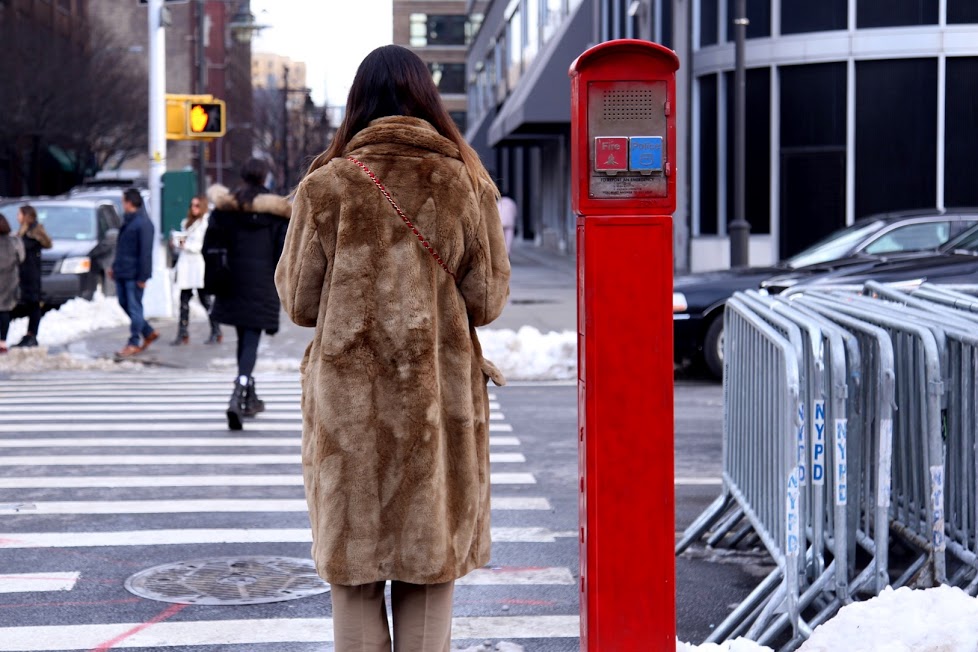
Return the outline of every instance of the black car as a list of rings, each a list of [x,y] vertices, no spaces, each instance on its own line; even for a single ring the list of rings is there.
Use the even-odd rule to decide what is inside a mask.
[[[38,218],[53,242],[53,248],[42,251],[42,298],[47,306],[56,307],[74,298],[80,297],[91,300],[98,289],[104,287],[105,271],[110,268],[115,254],[116,241],[121,221],[112,201],[95,199],[69,198],[21,199],[0,201],[0,213],[5,213],[9,219],[15,219],[20,207],[28,203],[37,210]]]
[[[810,289],[833,288],[860,289],[865,282],[872,280],[912,289],[923,283],[943,285],[978,287],[978,225],[943,246],[939,251],[913,254],[898,259],[884,260],[832,269],[818,274],[810,274],[805,270],[769,278],[761,284],[769,293],[796,292]]]
[[[891,260],[922,251],[934,250],[978,223],[978,208],[968,209],[907,211],[877,215],[861,219],[805,250],[772,266],[734,269],[678,276],[674,280],[673,302],[675,363],[700,362],[716,377],[722,376],[723,312],[726,301],[734,292],[758,288],[766,279],[800,270],[804,274],[838,270],[850,266],[860,267],[884,260]]]

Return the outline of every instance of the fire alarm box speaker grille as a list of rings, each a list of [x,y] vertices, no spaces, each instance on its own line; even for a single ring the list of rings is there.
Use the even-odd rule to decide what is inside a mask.
[[[606,90],[603,96],[602,119],[606,121],[613,121],[643,119],[652,118],[655,112],[654,107],[657,93],[652,90],[643,90],[631,89],[629,90]]]

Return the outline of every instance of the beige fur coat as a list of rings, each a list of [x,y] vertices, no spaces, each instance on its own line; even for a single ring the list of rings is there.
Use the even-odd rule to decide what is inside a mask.
[[[297,190],[284,250],[276,272],[277,288],[286,312],[299,325],[317,328],[302,365],[304,431],[301,456],[313,535],[312,555],[321,576],[329,582],[348,586],[389,579],[419,584],[449,582],[490,561],[490,503],[488,378],[502,382],[491,363],[484,362],[474,327],[488,324],[500,314],[508,298],[510,267],[492,188],[475,190],[452,142],[438,134],[427,122],[415,118],[392,117],[376,120],[354,137],[345,153],[359,159],[379,177],[401,207],[456,274],[458,286],[421,245],[366,174],[346,158],[337,158],[308,176]]]

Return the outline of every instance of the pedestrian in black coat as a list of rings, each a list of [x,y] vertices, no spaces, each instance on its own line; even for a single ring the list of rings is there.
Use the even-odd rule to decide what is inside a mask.
[[[261,333],[275,334],[279,328],[280,303],[274,281],[275,269],[283,249],[291,208],[287,199],[273,194],[263,185],[268,173],[268,165],[259,159],[249,159],[241,169],[242,185],[232,192],[219,184],[208,189],[208,197],[213,205],[203,247],[205,262],[205,291],[215,295],[211,316],[214,321],[234,326],[237,332],[237,356],[238,374],[227,412],[229,428],[238,431],[242,426],[242,417],[253,416],[265,408],[255,393],[253,375]]]
[[[20,301],[26,308],[29,320],[27,332],[16,347],[38,347],[37,335],[42,314],[42,288],[41,283],[42,271],[41,267],[42,257],[41,251],[52,247],[53,243],[43,227],[39,222],[36,210],[31,205],[24,205],[19,209],[18,216],[19,228],[18,235],[22,240],[26,256],[20,266]]]

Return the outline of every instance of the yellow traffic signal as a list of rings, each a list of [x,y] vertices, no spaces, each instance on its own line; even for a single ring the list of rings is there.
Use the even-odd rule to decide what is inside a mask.
[[[217,137],[222,136],[226,133],[225,122],[225,103],[219,99],[210,102],[188,103],[187,129],[188,135],[196,135],[204,137]]]
[[[226,135],[226,106],[224,101],[216,99],[210,95],[189,95],[167,94],[166,99],[167,104],[166,121],[168,140],[209,140]]]

